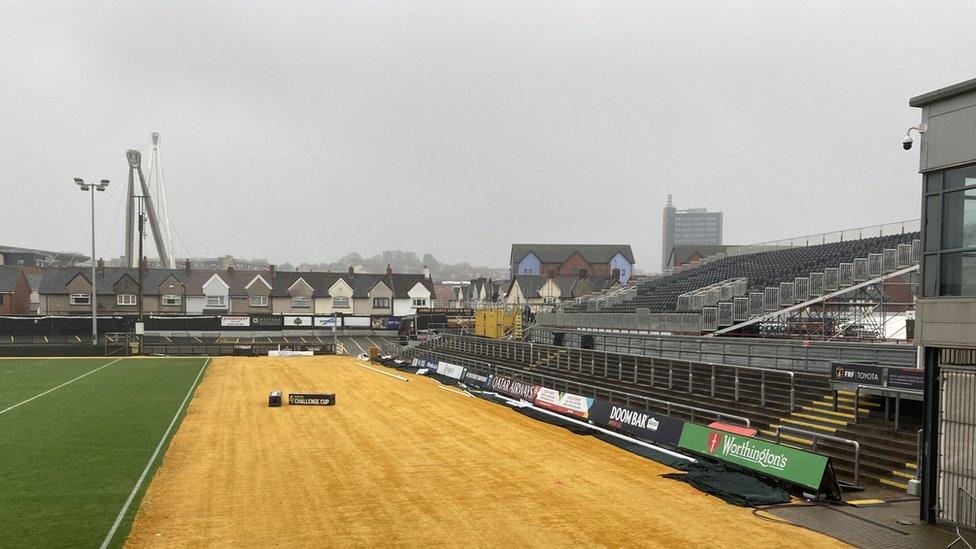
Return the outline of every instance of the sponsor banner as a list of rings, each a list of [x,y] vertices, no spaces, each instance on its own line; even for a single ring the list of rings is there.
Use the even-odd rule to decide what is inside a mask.
[[[417,367],[420,359],[416,358],[414,358],[411,362],[411,366],[416,367]]]
[[[231,316],[221,316],[221,327],[250,327],[250,317],[243,315],[233,315]]]
[[[541,387],[538,391],[534,401],[536,405],[547,409],[561,413],[575,416],[581,418],[587,418],[589,413],[590,407],[593,403],[594,399],[570,393],[561,392],[554,389]]]
[[[828,457],[768,442],[762,440],[707,428],[691,423],[685,423],[679,441],[679,447],[724,461],[762,474],[780,479],[815,490],[819,489],[828,461]]]
[[[247,356],[252,354],[252,345],[237,344],[239,345],[234,345],[233,350],[233,354],[236,356]]]
[[[341,326],[341,317],[323,316],[316,316],[313,321],[315,327],[324,328],[332,328]]]
[[[489,385],[489,376],[481,374],[469,370],[465,372],[464,379],[465,382],[472,385],[483,388]]]
[[[472,317],[474,314],[474,310],[469,308],[451,308],[441,307],[431,308],[417,308],[416,311],[418,315],[424,315],[441,314],[458,317]]]
[[[460,379],[464,373],[464,368],[461,366],[445,362],[440,362],[437,366],[436,372],[440,375],[455,379]]]
[[[416,370],[415,374],[418,375],[425,375],[427,374],[429,370],[426,368],[421,368],[417,370]]]
[[[295,356],[313,356],[314,353],[311,351],[306,351],[286,349],[279,350],[268,350],[268,356],[288,357]]]
[[[864,364],[844,363],[836,363],[831,366],[831,382],[861,385],[870,385],[879,386],[883,385],[882,368],[878,366]]]
[[[401,319],[398,317],[371,317],[371,327],[375,330],[399,330],[401,325]]]
[[[312,316],[284,316],[283,319],[284,327],[312,327]]]
[[[532,402],[535,398],[540,388],[539,386],[521,381],[502,376],[492,376],[490,381],[492,390],[506,395],[512,397]]]
[[[371,321],[370,317],[357,317],[347,316],[343,318],[343,323],[344,327],[349,328],[369,328],[371,325]]]
[[[589,411],[589,417],[593,422],[615,428],[625,433],[677,448],[684,422],[659,414],[617,405],[605,400],[597,399],[592,404]]]
[[[924,371],[920,369],[912,368],[899,369],[889,368],[887,374],[887,383],[889,387],[895,388],[924,391]]]
[[[438,361],[434,360],[422,359],[418,359],[416,366],[436,371],[438,366]]]
[[[283,324],[283,318],[280,316],[252,316],[250,321],[252,327],[259,327],[280,328]]]
[[[289,393],[289,405],[313,405],[330,406],[335,405],[336,399],[335,394],[325,393]]]

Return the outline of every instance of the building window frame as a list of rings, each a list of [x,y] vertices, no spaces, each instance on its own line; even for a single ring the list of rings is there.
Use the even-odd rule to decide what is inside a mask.
[[[268,296],[260,295],[251,295],[249,302],[251,307],[268,307]]]
[[[77,294],[69,294],[69,301],[70,305],[91,305],[91,294]]]
[[[311,308],[312,304],[311,297],[307,296],[292,296],[291,300],[291,304],[292,308]]]
[[[182,296],[173,294],[161,296],[162,306],[178,306],[182,305]]]
[[[345,296],[332,296],[332,309],[350,309],[350,298]]]
[[[136,306],[138,302],[136,294],[117,294],[117,306]]]
[[[920,250],[920,266],[921,296],[927,299],[976,297],[976,292],[964,293],[961,289],[967,285],[965,280],[960,281],[960,291],[954,291],[944,286],[947,279],[944,275],[944,267],[950,259],[976,255],[976,241],[954,243],[955,247],[946,248],[947,234],[945,222],[947,217],[960,221],[961,226],[951,228],[962,230],[965,225],[965,197],[961,210],[950,212],[957,215],[947,216],[947,206],[956,205],[955,201],[947,201],[947,195],[950,199],[958,195],[976,194],[976,163],[929,172],[923,174],[922,228]],[[976,285],[976,280],[972,280],[969,285]],[[964,233],[960,238],[965,239]]]
[[[428,298],[419,297],[417,298],[412,298],[412,307],[417,308],[427,307]]]
[[[386,309],[390,308],[390,298],[386,297],[374,297],[373,300],[373,309]]]
[[[208,295],[206,298],[206,308],[226,308],[226,296],[222,295],[216,295],[212,296]]]

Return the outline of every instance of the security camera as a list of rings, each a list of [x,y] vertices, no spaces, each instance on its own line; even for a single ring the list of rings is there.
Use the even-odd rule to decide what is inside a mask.
[[[910,135],[906,135],[903,139],[902,141],[903,147],[905,150],[910,150],[912,147],[913,143],[913,139]]]
[[[927,132],[928,126],[927,122],[923,122],[917,126],[913,126],[906,130],[906,134],[902,141],[903,148],[906,150],[911,150],[913,143],[913,139],[911,135],[912,130],[915,130],[920,136]]]

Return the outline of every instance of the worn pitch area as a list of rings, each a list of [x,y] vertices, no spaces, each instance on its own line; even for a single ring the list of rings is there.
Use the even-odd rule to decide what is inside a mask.
[[[843,547],[840,542],[813,532],[756,518],[749,510],[728,505],[681,482],[658,478],[671,469],[597,440],[528,418],[507,407],[450,393],[431,379],[405,374],[406,383],[360,367],[348,357],[259,358],[230,357],[214,359],[144,499],[127,544],[137,546],[412,545],[466,545],[730,547]],[[287,392],[336,392],[336,407],[294,406],[267,408],[267,393],[275,388]]]

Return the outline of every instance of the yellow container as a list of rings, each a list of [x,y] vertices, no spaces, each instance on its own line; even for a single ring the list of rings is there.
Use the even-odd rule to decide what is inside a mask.
[[[513,329],[517,315],[517,312],[496,309],[475,310],[475,335],[495,339],[501,339]]]

